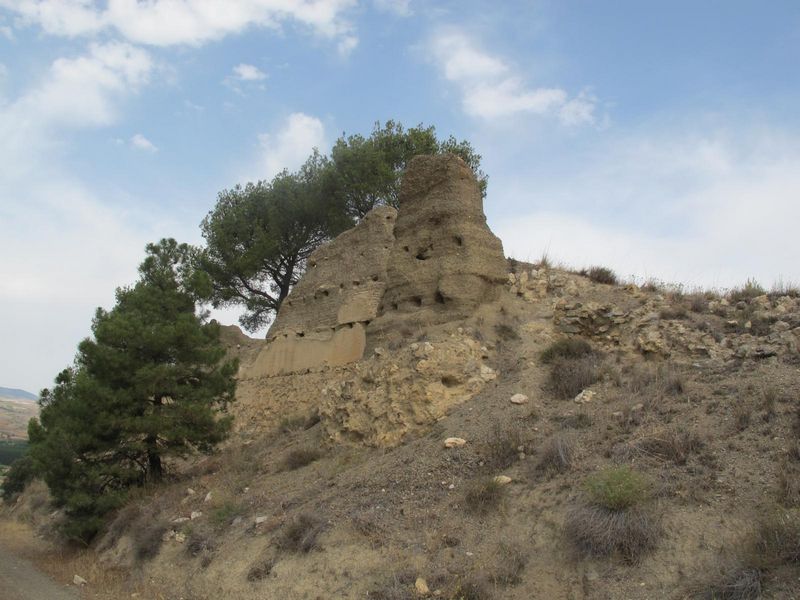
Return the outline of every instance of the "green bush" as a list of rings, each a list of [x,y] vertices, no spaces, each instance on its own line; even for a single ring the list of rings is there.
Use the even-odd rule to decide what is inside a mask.
[[[651,483],[647,478],[626,466],[605,469],[587,478],[585,485],[588,496],[592,503],[616,511],[623,510],[641,503],[650,498],[651,492]]]

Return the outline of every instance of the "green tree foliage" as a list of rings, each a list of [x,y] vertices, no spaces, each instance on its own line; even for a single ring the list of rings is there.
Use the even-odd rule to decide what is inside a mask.
[[[106,513],[121,505],[130,487],[161,480],[165,469],[164,459],[186,456],[193,451],[208,452],[225,437],[230,427],[230,417],[221,414],[234,396],[236,361],[225,361],[217,323],[205,323],[195,313],[195,301],[190,289],[192,250],[169,239],[147,246],[147,257],[139,268],[140,278],[134,286],[117,290],[115,307],[109,311],[98,309],[92,324],[93,337],[81,341],[74,366],[59,373],[54,389],[42,391],[40,421],[32,420],[29,426],[30,454],[36,472],[44,478],[57,504],[64,506],[69,519],[65,533],[74,539],[89,540],[99,528]]]
[[[342,209],[329,200],[330,196],[326,191],[329,162],[316,151],[297,173],[282,172],[269,182],[250,183],[220,193],[215,207],[202,222],[201,229],[207,244],[197,259],[197,272],[206,275],[206,282],[196,281],[197,289],[216,307],[243,305],[246,311],[240,319],[241,325],[252,332],[265,325],[303,273],[307,259],[314,249],[352,224],[346,217]]]
[[[25,487],[35,476],[33,462],[29,455],[25,454],[14,461],[6,474],[2,484],[2,496],[5,501],[10,503],[17,495],[23,491]]]
[[[204,284],[198,279],[198,291],[216,307],[239,305],[246,309],[239,322],[246,330],[255,331],[268,323],[304,271],[308,257],[319,245],[350,227],[374,207],[383,204],[397,206],[401,173],[415,155],[451,152],[463,158],[476,174],[485,193],[487,177],[480,169],[480,157],[468,143],[451,137],[442,141],[437,139],[434,126],[405,129],[397,122],[387,121],[384,126],[377,122],[369,137],[359,135],[343,136],[335,143],[329,159],[316,150],[297,173],[282,172],[269,182],[250,183],[220,193],[215,207],[202,222],[201,229],[207,244],[197,259],[197,271],[205,277]]]
[[[443,141],[437,140],[435,126],[424,127],[420,125],[405,130],[401,123],[389,120],[382,127],[379,121],[368,138],[358,134],[339,137],[331,152],[332,182],[328,187],[334,192],[338,205],[344,206],[350,216],[359,220],[377,205],[386,204],[397,208],[400,178],[409,161],[415,156],[422,154],[452,153],[461,157],[475,173],[485,196],[488,177],[480,168],[481,157],[466,140],[459,141],[452,136]]]

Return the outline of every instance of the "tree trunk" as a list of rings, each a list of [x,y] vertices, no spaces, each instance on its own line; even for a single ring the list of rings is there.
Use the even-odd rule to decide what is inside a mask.
[[[148,468],[147,477],[150,481],[157,482],[161,481],[163,473],[163,469],[160,454],[157,448],[157,438],[154,436],[148,436],[146,440],[148,449],[147,452]]]

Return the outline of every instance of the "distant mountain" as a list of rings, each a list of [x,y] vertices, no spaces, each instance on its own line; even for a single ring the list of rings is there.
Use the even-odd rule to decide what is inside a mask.
[[[8,399],[21,400],[36,402],[38,399],[38,395],[20,389],[0,387],[0,398]]]

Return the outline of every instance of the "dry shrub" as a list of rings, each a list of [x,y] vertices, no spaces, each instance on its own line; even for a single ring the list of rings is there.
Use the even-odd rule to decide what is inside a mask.
[[[497,549],[495,554],[496,558],[496,564],[493,570],[489,575],[489,580],[495,585],[515,585],[521,582],[523,573],[528,561],[527,553],[521,546],[514,544],[501,543]]]
[[[354,529],[357,532],[369,541],[370,545],[373,549],[383,546],[384,528],[380,525],[370,516],[362,514],[354,516],[351,523]]]
[[[548,345],[540,355],[541,362],[545,364],[550,364],[557,359],[575,359],[594,354],[594,350],[589,342],[581,338],[562,338]]]
[[[393,580],[385,584],[381,585],[381,587],[367,592],[367,598],[370,600],[414,600],[419,597],[416,593],[412,584],[402,582],[395,577]]]
[[[732,289],[728,294],[728,299],[733,305],[740,301],[748,301],[753,298],[766,294],[765,290],[758,282],[753,279],[748,279],[746,283],[741,287]]]
[[[504,497],[504,486],[496,481],[492,477],[476,480],[469,486],[465,495],[465,503],[468,510],[475,514],[484,515],[499,508]]]
[[[272,558],[264,558],[252,565],[247,574],[247,580],[251,582],[261,581],[270,575],[276,563],[276,561]]]
[[[632,506],[622,510],[614,510],[595,504],[581,504],[570,510],[567,515],[565,525],[565,532],[568,538],[582,555],[603,557],[616,554],[629,563],[637,563],[646,554],[655,548],[662,532],[661,524],[646,507]]]
[[[679,395],[685,393],[686,389],[686,385],[681,373],[673,368],[666,366],[659,366],[658,368],[642,367],[634,368],[627,384],[628,390],[633,393],[639,395],[659,396],[664,395]]]
[[[448,597],[454,600],[491,600],[492,594],[488,583],[483,577],[473,576],[457,583],[452,592]]]
[[[759,520],[755,533],[751,553],[754,561],[759,561],[760,569],[769,570],[788,565],[800,566],[800,511],[796,510],[787,511],[779,510],[767,514]]]
[[[519,333],[512,327],[505,323],[495,324],[494,329],[496,334],[498,338],[502,340],[509,341],[515,341],[520,339]]]
[[[300,448],[290,451],[284,458],[282,464],[282,470],[295,470],[311,464],[322,457],[322,452],[315,448]]]
[[[660,312],[660,318],[663,320],[674,320],[685,319],[689,317],[688,312],[686,307],[682,305],[674,305],[667,307],[663,308]]]
[[[299,431],[303,429],[307,421],[307,417],[300,414],[284,417],[280,422],[278,428],[282,433],[291,433]]]
[[[542,448],[539,457],[536,468],[541,471],[561,473],[570,469],[573,463],[575,451],[573,442],[568,436],[561,434],[556,434],[547,441]]]
[[[778,476],[778,498],[780,503],[787,508],[800,508],[800,464],[788,457],[782,461]]]
[[[161,548],[163,541],[163,537],[168,528],[167,524],[161,521],[153,519],[143,523],[139,522],[136,528],[133,529],[133,538],[136,560],[149,560],[157,556]]]
[[[702,450],[704,443],[698,434],[684,430],[668,430],[656,436],[646,438],[636,443],[636,448],[648,455],[667,461],[673,462],[679,465],[685,465],[690,455]]]
[[[705,313],[708,309],[709,301],[707,297],[703,294],[696,293],[689,296],[687,298],[689,302],[689,307],[692,312],[699,313]]]
[[[101,553],[111,548],[129,531],[134,529],[133,525],[137,522],[141,515],[141,511],[138,505],[134,503],[130,503],[119,510],[106,529],[104,534],[98,542],[97,547],[97,552]]]
[[[307,553],[319,548],[318,543],[318,537],[324,530],[324,524],[320,519],[308,514],[301,514],[286,526],[276,540],[275,545],[281,551],[296,553]]]
[[[706,600],[755,600],[762,597],[763,587],[769,574],[784,567],[796,569],[800,566],[800,511],[767,510],[763,516],[758,517],[749,538],[738,545],[734,555],[723,559],[722,563],[712,570],[714,574],[711,579],[693,587],[691,591],[691,597]]]
[[[610,268],[595,266],[588,269],[581,269],[580,274],[588,278],[592,281],[596,283],[615,285],[619,283],[617,275]]]
[[[548,384],[549,388],[559,399],[571,399],[588,387],[600,380],[601,375],[596,358],[592,355],[578,359],[557,359],[552,364]]]
[[[756,600],[762,598],[762,574],[759,569],[744,567],[737,564],[718,566],[717,571],[710,581],[693,589],[690,593],[690,597],[697,600]]]
[[[185,550],[187,554],[193,557],[212,553],[216,548],[216,543],[212,537],[211,533],[202,528],[193,528],[189,531],[185,545]]]
[[[554,417],[551,419],[561,424],[561,428],[582,429],[587,429],[593,425],[593,418],[586,410],[582,409],[575,413]]]
[[[495,424],[490,436],[484,445],[483,453],[485,465],[488,469],[497,470],[501,470],[509,467],[518,459],[520,451],[519,448],[524,446],[524,441],[522,431],[519,427],[513,426],[504,427],[499,424]]]
[[[741,432],[747,429],[751,423],[753,408],[747,403],[743,401],[740,402],[734,407],[733,412],[734,427],[737,431]]]

